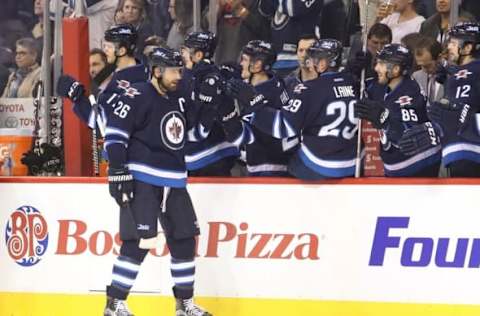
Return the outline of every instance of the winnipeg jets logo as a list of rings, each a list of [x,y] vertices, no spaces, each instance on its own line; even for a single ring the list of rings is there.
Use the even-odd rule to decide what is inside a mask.
[[[129,97],[132,98],[134,98],[135,95],[140,95],[141,93],[136,89],[132,87],[130,87],[126,89],[124,94]]]
[[[474,74],[466,69],[462,69],[464,70],[461,70],[454,74],[454,75],[456,79],[457,80],[461,79],[465,79],[468,78],[469,75]]]
[[[301,84],[296,85],[294,89],[294,93],[300,94],[302,91],[307,89],[307,88],[304,84],[300,83]]]
[[[402,107],[413,104],[410,102],[414,99],[409,96],[401,96],[395,103],[399,104],[401,108]]]
[[[124,90],[124,94],[129,97],[132,98],[136,95],[140,95],[140,92],[136,89],[132,87],[131,86],[130,82],[126,80],[117,80],[117,87],[120,89]]]
[[[160,125],[160,130],[163,143],[165,146],[172,150],[178,150],[183,148],[185,135],[185,121],[183,115],[177,111],[173,111],[166,114],[163,118]]]
[[[117,87],[120,89],[125,90],[129,88],[130,86],[130,82],[125,80],[117,80]]]

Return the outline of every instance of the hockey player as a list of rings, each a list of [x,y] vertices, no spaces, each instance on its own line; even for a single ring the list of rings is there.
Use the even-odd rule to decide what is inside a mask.
[[[441,158],[441,149],[440,142],[431,123],[428,119],[426,109],[426,99],[421,93],[419,86],[408,74],[413,62],[413,56],[407,48],[399,44],[388,44],[377,55],[377,62],[375,69],[378,75],[378,80],[367,89],[368,99],[360,100],[355,106],[355,116],[370,121],[374,127],[380,130],[381,148],[380,154],[384,165],[385,175],[389,177],[438,177]]]
[[[278,110],[287,104],[288,99],[288,95],[283,81],[277,78],[271,71],[272,66],[276,59],[276,55],[270,43],[258,40],[251,40],[242,50],[241,57],[242,79],[249,83],[257,95],[255,102],[264,102],[272,109]],[[288,151],[298,144],[298,139],[294,138],[290,140],[276,139],[269,134],[253,126],[252,130],[252,137],[250,142],[246,142],[246,160],[248,175],[253,176],[289,176],[287,169],[288,161],[291,155]]]
[[[204,139],[186,143],[186,158],[187,168],[191,176],[230,176],[235,161],[239,155],[239,151],[238,147],[227,141],[222,127],[217,121],[215,115],[215,111],[212,111],[211,124],[211,129],[207,131],[203,131],[206,136]],[[217,42],[215,34],[208,32],[200,31],[202,32],[192,32],[187,35],[182,50],[182,55],[187,65],[191,63],[191,69],[185,69],[185,73],[182,84],[183,88],[187,94],[192,96],[194,103],[195,110],[192,109],[190,115],[195,116],[197,112],[204,106],[212,106],[213,99],[203,98],[200,89],[200,85],[207,76],[217,76],[220,81],[227,79],[222,77],[232,75],[233,71],[223,70],[214,65],[211,59],[215,51]],[[223,97],[221,102],[227,102],[232,110],[234,109],[233,100]]]
[[[294,88],[297,84],[310,80],[315,79],[319,76],[318,75],[311,65],[306,65],[307,50],[312,44],[316,42],[316,38],[314,34],[306,34],[299,39],[297,46],[297,56],[299,67],[292,73],[284,79],[285,85],[288,93],[291,94]]]
[[[449,29],[448,56],[451,66],[445,69],[449,74],[445,83],[445,99],[440,102],[434,102],[429,109],[429,115],[440,129],[443,134],[441,139],[443,147],[442,153],[443,157],[443,164],[449,169],[451,177],[480,177],[480,126],[478,122],[478,117],[480,94],[480,62],[476,57],[479,51],[480,37],[480,24],[468,22],[458,24]]]
[[[114,26],[105,32],[104,40],[113,44],[115,57],[114,64],[116,68],[111,80],[104,90],[100,93],[98,98],[99,112],[100,124],[105,125],[108,117],[113,110],[113,105],[116,99],[119,95],[129,91],[131,84],[138,82],[145,82],[149,80],[148,69],[134,58],[134,54],[137,38],[137,31],[131,24],[121,24],[123,25]],[[73,108],[78,117],[88,124],[90,128],[95,128],[95,113],[88,99],[85,95],[85,87],[69,75],[64,75],[59,78],[57,86],[57,91],[60,96],[70,98],[74,104]],[[104,129],[103,125],[100,130]]]
[[[262,105],[255,105],[256,109],[249,109],[254,112],[247,118],[251,126],[278,139],[283,139],[289,137],[301,136],[301,144],[288,163],[288,172],[298,178],[308,180],[345,177],[353,176],[355,171],[356,139],[358,121],[353,115],[353,106],[358,97],[353,87],[353,78],[347,73],[337,72],[341,62],[342,46],[337,40],[329,39],[324,39],[316,42],[307,50],[307,63],[313,66],[319,74],[319,78],[296,85],[288,104],[280,108],[274,108]],[[241,82],[230,82],[230,89],[232,94],[241,99],[247,88]],[[259,99],[257,95],[253,100]]]
[[[171,255],[171,273],[175,284],[173,290],[176,301],[176,316],[209,316],[210,314],[193,303],[195,268],[195,237],[200,233],[194,209],[186,187],[187,173],[185,165],[184,143],[189,135],[186,118],[187,100],[176,93],[180,81],[183,64],[180,53],[164,48],[156,48],[150,56],[151,65],[159,70],[152,79],[157,81],[156,86],[150,82],[133,84],[115,103],[106,130],[106,147],[109,157],[109,191],[120,207],[120,220],[122,244],[119,255],[113,267],[113,276],[111,285],[107,287],[107,304],[104,312],[105,316],[131,316],[125,301],[148,251],[139,247],[139,239],[149,239],[157,236],[157,217],[160,219]],[[133,227],[138,236],[133,237],[122,235],[122,227]],[[134,222],[125,222],[128,211],[133,214]],[[193,126],[202,126],[195,121]]]

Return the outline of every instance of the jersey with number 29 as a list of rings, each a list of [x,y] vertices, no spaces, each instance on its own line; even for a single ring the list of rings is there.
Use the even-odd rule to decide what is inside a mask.
[[[358,95],[354,88],[354,80],[350,74],[342,72],[328,72],[322,74],[316,79],[297,85],[294,89],[288,104],[280,110],[274,111],[267,108],[257,111],[252,119],[252,125],[278,138],[301,136],[301,144],[296,153],[305,165],[313,171],[325,177],[342,177],[353,176],[355,171],[355,164],[358,121],[354,116],[354,105],[358,98]]]

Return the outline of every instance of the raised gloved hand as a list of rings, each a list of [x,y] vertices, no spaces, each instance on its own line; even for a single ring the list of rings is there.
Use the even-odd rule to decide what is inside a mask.
[[[370,121],[375,128],[380,129],[384,128],[388,122],[389,117],[390,113],[388,109],[385,107],[384,102],[365,99],[357,101],[354,108],[354,113],[355,117],[356,117]]]
[[[222,94],[223,87],[225,84],[223,80],[218,73],[211,73],[207,75],[203,79],[199,84],[197,88],[196,95],[199,101],[205,104],[212,106],[217,106],[220,102],[220,98]]]
[[[440,145],[440,139],[435,130],[431,122],[428,122],[415,126],[407,130],[405,130],[398,144],[401,152],[406,155],[410,156],[418,154],[436,146]]]
[[[123,207],[131,201],[134,197],[134,186],[133,177],[129,171],[127,167],[114,167],[110,166],[108,170],[108,174],[109,190],[110,194],[116,201],[119,206]]]
[[[237,63],[225,63],[220,66],[220,73],[224,79],[228,80],[233,78],[237,79],[241,79],[241,70],[242,72],[241,66]]]
[[[213,63],[208,60],[203,60],[196,63],[194,64],[192,70],[194,76],[196,80],[201,81],[202,81],[205,76],[215,71],[217,69],[216,68]]]
[[[451,75],[453,72],[452,66],[448,65],[448,63],[446,60],[442,60],[442,61],[437,63],[437,65],[435,73],[435,79],[438,83],[443,84],[445,83],[449,75]]]
[[[85,89],[83,85],[71,76],[67,75],[63,75],[58,79],[57,86],[57,92],[60,96],[69,98],[75,103],[84,93]]]
[[[241,112],[246,113],[254,111],[258,107],[262,106],[266,101],[266,100],[263,94],[257,94],[253,86],[247,83],[242,80],[236,79],[231,79],[227,81],[225,94],[237,100],[241,108]]]
[[[349,71],[359,77],[363,69],[366,69],[371,66],[372,58],[371,54],[367,52],[367,53],[362,52],[364,51],[360,51],[355,54],[355,58],[351,61],[347,67]]]

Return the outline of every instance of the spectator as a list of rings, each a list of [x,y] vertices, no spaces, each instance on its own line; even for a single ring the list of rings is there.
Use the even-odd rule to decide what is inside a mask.
[[[144,0],[121,0],[119,4],[119,8],[121,8],[123,22],[131,24],[137,29],[138,34],[137,43],[137,47],[136,56],[139,57],[141,56],[143,51],[145,40],[151,36],[155,34],[150,24],[146,21],[146,17],[145,6]]]
[[[16,48],[15,62],[18,69],[14,71],[9,75],[7,83],[3,92],[2,97],[31,97],[33,89],[40,78],[40,67],[38,63],[39,53],[39,48],[35,40],[31,38],[23,38],[17,41]]]
[[[147,0],[146,5],[147,5],[146,10],[148,18],[151,23],[152,27],[155,31],[156,35],[160,36],[160,37],[165,39],[167,38],[173,22],[170,15],[169,8],[171,4],[171,0],[154,0],[156,1]],[[187,2],[189,2],[190,6],[190,15],[192,15],[192,10],[193,4],[191,0]]]
[[[298,63],[296,55],[296,45],[301,34],[315,33],[318,37],[321,23],[321,13],[323,6],[323,1],[319,0],[302,1],[290,0],[283,1],[265,0],[259,0],[259,10],[261,14],[271,19],[272,41],[273,46],[277,55],[277,61],[273,67],[280,75],[289,73],[298,67]]]
[[[269,38],[270,29],[268,24],[268,20],[259,13],[256,5],[256,1],[236,0],[220,0],[219,15],[217,24],[218,34],[217,33],[218,42],[215,59],[218,64],[237,60],[242,47],[246,45],[250,40],[259,39],[263,40]]]
[[[401,39],[405,36],[411,33],[419,32],[422,22],[426,20],[424,17],[417,14],[415,5],[419,0],[394,0],[395,9],[393,13],[381,20],[381,23],[385,24],[391,28],[392,32],[392,42],[397,44],[401,43]]]
[[[1,97],[19,98],[32,97],[33,90],[37,82],[39,81],[41,69],[37,61],[39,52],[37,45],[34,39],[30,38],[22,38],[16,42],[16,54],[15,61],[18,69],[10,75],[6,86]]]
[[[444,44],[447,38],[448,28],[449,30],[451,1],[449,0],[436,0],[436,13],[422,23],[420,30],[420,34],[431,37],[437,40],[439,43]],[[459,19],[462,21],[473,21],[473,16],[466,12],[461,12]]]
[[[352,42],[349,59],[347,63],[347,69],[359,80],[361,75],[361,71],[366,67],[366,72],[365,76],[367,83],[377,78],[377,74],[374,68],[374,63],[375,61],[373,57],[376,56],[377,52],[381,51],[386,44],[390,44],[392,40],[392,33],[389,27],[384,24],[379,23],[375,23],[370,29],[367,35],[367,55],[363,54],[362,49],[363,44],[360,37],[356,37]]]
[[[188,33],[190,33],[193,29],[192,1],[188,0],[170,0],[169,8],[168,10],[170,14],[172,20],[174,21],[170,29],[167,40],[167,44],[171,49],[179,50],[184,43],[184,39]]]
[[[34,39],[38,39],[43,37],[44,28],[43,27],[43,20],[44,4],[45,0],[34,0],[34,13],[36,17],[36,19],[38,19],[37,23],[35,24],[31,32]]]
[[[115,11],[118,5],[118,0],[86,0],[87,6],[87,13],[89,20],[89,44],[91,49],[96,48],[100,48],[104,33],[107,29],[113,25],[114,21],[114,17]]]
[[[444,87],[435,80],[435,76],[437,67],[437,62],[442,51],[442,46],[432,37],[423,36],[417,43],[414,51],[414,55],[416,63],[421,69],[413,73],[412,77],[416,80],[427,98],[428,104],[430,104],[443,98],[444,94]]]

